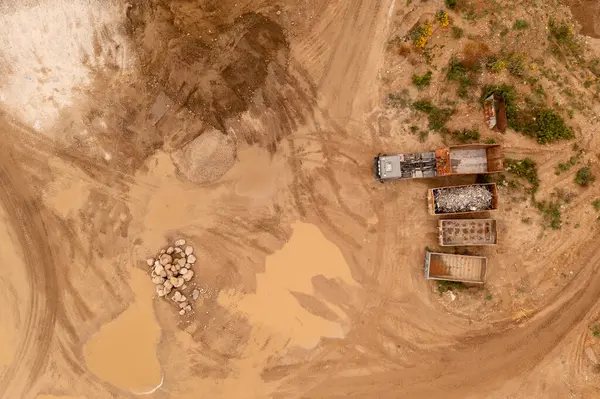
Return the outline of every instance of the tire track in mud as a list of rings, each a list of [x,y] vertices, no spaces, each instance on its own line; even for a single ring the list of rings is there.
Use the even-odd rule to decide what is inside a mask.
[[[48,241],[52,235],[43,217],[41,201],[31,190],[22,170],[23,158],[17,159],[15,155],[15,149],[9,144],[19,142],[2,131],[0,135],[4,144],[0,149],[0,201],[6,212],[11,226],[21,247],[28,276],[29,293],[28,306],[23,329],[20,333],[22,337],[13,362],[2,376],[0,382],[0,398],[12,399],[24,397],[45,367],[48,359],[60,301],[59,287],[55,273],[54,256]]]

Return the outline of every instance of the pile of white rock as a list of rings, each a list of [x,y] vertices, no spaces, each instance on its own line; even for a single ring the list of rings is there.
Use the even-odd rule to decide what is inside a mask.
[[[147,263],[151,271],[152,282],[156,285],[156,292],[159,297],[167,297],[172,294],[170,298],[179,306],[179,314],[183,316],[188,312],[191,312],[192,307],[184,293],[188,287],[186,283],[190,282],[195,274],[192,268],[196,261],[193,247],[186,244],[186,239],[179,239],[174,242],[174,245],[167,248],[161,249],[157,258],[148,258]],[[191,294],[192,300],[197,300],[199,296],[199,290],[194,289]]]

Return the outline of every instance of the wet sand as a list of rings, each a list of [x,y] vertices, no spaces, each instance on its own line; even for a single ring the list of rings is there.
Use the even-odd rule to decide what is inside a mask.
[[[99,332],[88,341],[84,348],[84,355],[88,368],[101,379],[121,389],[135,393],[147,392],[155,388],[161,381],[161,370],[156,353],[157,346],[160,335],[160,329],[155,317],[152,305],[153,287],[145,273],[134,268],[131,272],[131,287],[135,294],[136,301],[124,312],[112,321],[101,327]]]
[[[328,241],[319,228],[311,224],[296,221],[293,225],[293,235],[281,250],[267,257],[265,273],[257,274],[257,289],[255,294],[243,296],[234,292],[219,296],[219,302],[226,307],[235,307],[239,311],[244,312],[255,326],[265,328],[278,335],[289,338],[291,346],[300,346],[306,348],[313,348],[322,337],[342,338],[344,334],[344,323],[346,316],[340,309],[324,300],[315,292],[312,279],[318,275],[349,286],[357,286],[341,252],[332,242]],[[310,311],[302,306],[298,300],[298,296],[307,297],[319,306],[312,306]]]

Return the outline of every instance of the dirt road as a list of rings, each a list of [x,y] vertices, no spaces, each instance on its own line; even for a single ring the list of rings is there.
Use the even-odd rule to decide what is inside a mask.
[[[128,398],[141,396],[136,381],[152,382],[145,396],[160,398],[417,398],[598,397],[600,386],[586,350],[597,350],[588,330],[600,311],[600,255],[595,244],[598,230],[589,204],[598,194],[593,188],[578,193],[568,215],[582,227],[550,232],[522,221],[529,205],[503,198],[498,216],[500,246],[483,250],[491,265],[485,290],[458,292],[458,301],[450,301],[422,277],[423,248],[436,242],[436,221],[426,213],[424,194],[428,187],[449,182],[416,181],[381,184],[372,181],[372,156],[378,152],[420,149],[441,144],[437,136],[422,145],[408,131],[409,111],[388,109],[384,101],[393,84],[410,78],[416,68],[389,49],[392,36],[406,33],[421,15],[433,15],[442,2],[406,6],[391,0],[334,1],[316,0],[298,4],[254,0],[228,1],[148,0],[134,3],[63,0],[60,7],[43,1],[28,6],[12,3],[0,8],[4,21],[37,19],[28,38],[0,42],[0,53],[11,68],[0,68],[0,165],[1,237],[10,236],[1,253],[5,268],[1,336],[14,344],[0,354],[0,398]],[[196,278],[203,291],[193,314],[181,318],[168,301],[156,300],[148,305],[151,282],[142,288],[137,269],[146,270],[145,259],[176,237],[186,237],[198,256]],[[508,154],[537,158],[543,195],[555,187],[568,187],[572,179],[555,175],[556,153],[568,154],[570,143],[544,147],[512,132],[500,137]],[[116,353],[127,358],[126,348],[102,340],[102,331],[120,331],[155,368],[135,378],[114,374],[108,356],[86,362],[85,345],[93,342],[91,353]],[[585,125],[577,135],[590,155],[599,151],[592,125]],[[68,43],[57,60],[46,57],[54,41],[44,37],[44,23],[48,34]],[[117,325],[133,325],[144,319],[153,336],[135,340],[141,329],[118,330]],[[64,26],[77,32],[71,39],[64,35]],[[25,83],[27,92],[14,89]]]

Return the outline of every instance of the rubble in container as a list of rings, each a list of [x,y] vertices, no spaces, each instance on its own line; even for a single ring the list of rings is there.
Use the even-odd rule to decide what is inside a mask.
[[[192,246],[186,244],[186,239],[179,239],[174,242],[174,245],[160,250],[156,258],[148,258],[146,262],[150,269],[151,278],[156,287],[156,294],[160,297],[164,297],[170,299],[178,305],[179,313],[182,316],[192,311],[191,300],[195,301],[199,298],[200,291],[194,288],[195,284],[187,285],[192,279],[194,275],[193,268],[196,262],[196,256],[193,254],[194,250]]]
[[[445,188],[434,190],[436,208],[436,212],[443,213],[465,212],[474,211],[484,211],[492,208],[492,193],[486,187],[476,186],[469,186],[467,187]]]

